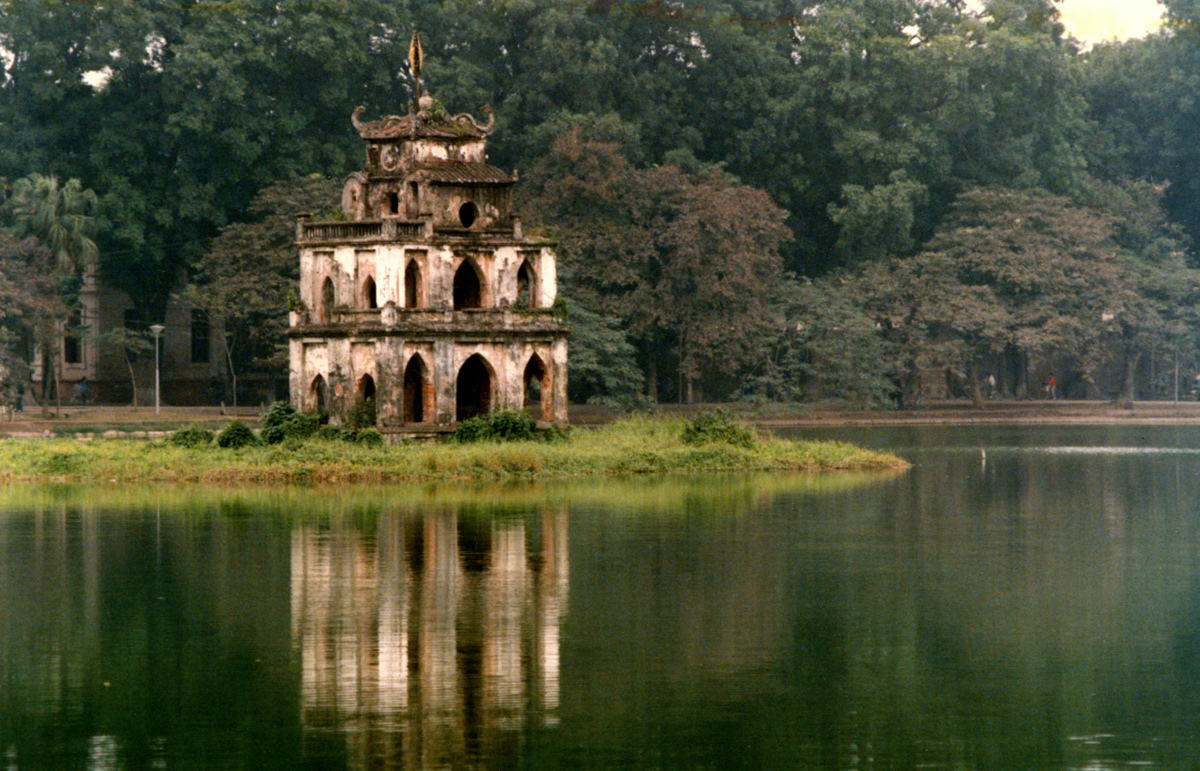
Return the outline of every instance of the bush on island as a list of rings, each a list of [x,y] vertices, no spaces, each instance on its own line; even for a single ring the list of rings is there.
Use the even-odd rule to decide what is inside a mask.
[[[362,401],[355,404],[350,408],[347,415],[346,424],[349,428],[359,430],[374,427],[377,420],[375,402],[373,398],[368,397]]]
[[[756,439],[753,429],[733,419],[722,410],[718,410],[701,412],[691,421],[686,424],[682,438],[684,443],[692,445],[714,444],[719,443],[728,444],[749,449],[754,445]]]
[[[358,431],[355,440],[360,445],[372,447],[384,446],[385,442],[384,438],[380,431],[374,428],[365,428]]]
[[[321,415],[315,412],[297,412],[288,401],[276,401],[265,412],[262,419],[262,440],[269,444],[276,444],[290,438],[305,439],[315,434],[321,425]]]
[[[173,445],[186,448],[205,447],[211,445],[214,439],[214,431],[195,425],[190,425],[176,431],[170,436],[170,441]]]
[[[536,420],[524,411],[516,410],[501,410],[495,412],[477,416],[462,422],[453,435],[453,441],[463,443],[486,441],[515,441],[537,439],[538,435]]]
[[[237,448],[258,445],[259,441],[251,428],[241,421],[235,420],[224,428],[217,436],[217,443],[220,448]]]

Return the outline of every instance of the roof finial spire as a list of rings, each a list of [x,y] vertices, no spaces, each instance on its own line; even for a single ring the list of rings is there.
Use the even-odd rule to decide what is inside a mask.
[[[423,62],[423,52],[418,31],[414,30],[409,47],[409,64],[415,80],[415,92],[416,102],[419,106],[422,95],[421,80],[421,74]]]

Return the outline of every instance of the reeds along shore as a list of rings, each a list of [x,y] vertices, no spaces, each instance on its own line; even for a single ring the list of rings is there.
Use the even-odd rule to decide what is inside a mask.
[[[481,442],[372,446],[315,438],[231,449],[212,444],[184,448],[166,440],[7,440],[0,443],[0,482],[162,482],[231,484],[344,483],[443,480],[529,479],[647,473],[794,470],[818,471],[903,469],[907,464],[898,457],[836,442],[787,441],[763,436],[744,443],[720,437],[684,437],[694,422],[681,419],[631,418],[594,430],[575,430],[556,441]]]

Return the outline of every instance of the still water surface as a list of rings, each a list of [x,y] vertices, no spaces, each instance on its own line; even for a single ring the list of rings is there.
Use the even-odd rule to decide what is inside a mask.
[[[905,454],[914,468],[892,476],[651,478],[470,489],[420,486],[388,490],[198,493],[61,489],[0,491],[0,769],[925,769],[1182,769],[1200,766],[1200,429],[1068,428],[877,429],[836,435]]]

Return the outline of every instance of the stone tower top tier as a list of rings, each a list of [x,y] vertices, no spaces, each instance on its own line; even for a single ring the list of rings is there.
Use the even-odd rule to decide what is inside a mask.
[[[495,114],[488,106],[486,124],[465,113],[453,115],[428,95],[421,96],[418,109],[405,116],[391,115],[375,121],[362,121],[363,107],[357,107],[351,121],[366,145],[366,168],[350,176],[344,188],[342,206],[348,218],[356,221],[392,218],[411,221],[430,220],[435,227],[478,231],[507,226],[512,220],[512,188],[517,178],[486,162],[486,140],[495,127]]]

